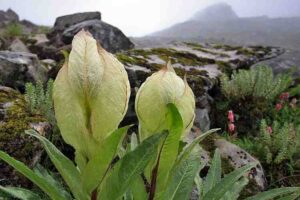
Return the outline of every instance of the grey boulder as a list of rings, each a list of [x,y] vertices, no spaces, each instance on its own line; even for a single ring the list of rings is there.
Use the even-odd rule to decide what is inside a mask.
[[[53,45],[54,44],[57,46],[63,46],[64,44],[61,40],[61,36],[63,31],[73,25],[80,23],[84,21],[91,20],[101,20],[101,13],[99,12],[85,12],[83,13],[78,13],[67,15],[61,16],[57,18],[56,17],[55,23],[51,31],[47,35]]]
[[[218,139],[216,140],[215,141],[215,145],[220,151],[221,157],[226,160],[227,160],[230,165],[235,169],[239,168],[245,165],[255,163],[256,165],[251,171],[249,174],[249,178],[253,180],[258,190],[265,190],[267,186],[267,181],[262,166],[259,161],[248,153],[248,152],[234,144],[223,139]]]
[[[30,53],[30,52],[26,46],[20,39],[17,38],[13,40],[10,45],[8,49],[9,50],[15,52],[25,52]]]
[[[130,49],[134,47],[133,43],[124,35],[122,31],[117,28],[102,21],[98,20],[88,20],[69,27],[63,32],[62,37],[62,41],[66,44],[70,44],[75,34],[79,32],[79,31],[83,29],[88,31],[94,36],[96,40],[98,40],[103,48],[113,53],[117,52],[121,50],[126,50]]]
[[[23,52],[0,51],[0,80],[2,85],[11,87],[23,91],[26,82],[35,82],[39,80],[43,82],[47,80],[47,69],[42,65],[38,59],[38,57],[34,54]]]
[[[57,30],[63,30],[71,26],[84,21],[91,20],[101,20],[101,13],[99,12],[87,12],[83,13],[78,13],[62,16],[57,18],[54,25],[54,29]]]

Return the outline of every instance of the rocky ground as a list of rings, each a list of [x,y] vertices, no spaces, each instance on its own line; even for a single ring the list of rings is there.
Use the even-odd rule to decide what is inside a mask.
[[[249,68],[256,63],[263,62],[271,58],[276,58],[285,51],[281,48],[258,46],[231,46],[219,44],[208,44],[177,42],[172,42],[162,47],[150,48],[134,48],[134,44],[117,28],[102,21],[100,12],[80,13],[59,17],[52,28],[47,28],[35,25],[27,21],[19,21],[18,15],[11,10],[6,11],[0,11],[0,30],[1,34],[0,43],[0,149],[14,155],[13,148],[16,152],[23,148],[22,154],[15,157],[30,160],[27,164],[32,165],[39,155],[34,148],[27,151],[28,145],[35,143],[21,133],[27,128],[37,128],[44,135],[48,125],[45,120],[28,112],[23,95],[25,83],[41,81],[45,83],[50,78],[55,77],[64,59],[62,52],[68,52],[73,36],[81,29],[89,30],[105,49],[115,54],[118,59],[124,64],[129,76],[132,92],[129,110],[124,124],[135,123],[134,103],[135,91],[148,76],[162,67],[170,59],[176,71],[182,77],[186,75],[188,81],[196,96],[196,116],[194,132],[198,134],[210,128],[210,120],[211,105],[213,101],[210,94],[218,86],[219,78],[223,73],[230,74],[234,69]],[[246,163],[257,161],[245,151],[228,142],[217,140],[212,146],[219,147],[224,159],[230,159],[231,167],[238,167]],[[266,184],[261,166],[258,165],[254,179],[260,189],[264,189]],[[13,174],[11,168],[0,172],[0,182],[12,178],[6,174]],[[244,154],[245,158],[241,159],[239,154]],[[16,180],[11,183],[21,184]],[[16,144],[21,146],[15,149]],[[1,168],[4,163],[0,163]]]

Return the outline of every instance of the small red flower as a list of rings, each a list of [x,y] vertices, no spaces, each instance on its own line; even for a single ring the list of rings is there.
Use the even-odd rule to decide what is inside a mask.
[[[235,131],[235,125],[232,123],[231,123],[228,125],[228,129],[230,133],[234,133]]]
[[[268,126],[267,128],[267,132],[270,134],[272,134],[273,131],[271,126]]]
[[[277,103],[276,106],[276,110],[279,111],[282,109],[282,104],[281,103]]]
[[[234,121],[234,114],[232,110],[229,110],[228,113],[228,117],[227,115],[229,122],[233,123]]]
[[[281,94],[279,98],[281,98],[279,99],[283,101],[288,100],[289,96],[289,93],[287,92],[285,92]]]

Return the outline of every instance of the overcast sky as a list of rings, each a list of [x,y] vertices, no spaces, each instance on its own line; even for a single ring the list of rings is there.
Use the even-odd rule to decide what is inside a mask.
[[[21,19],[26,19],[38,24],[49,25],[53,25],[56,17],[77,12],[92,11],[101,11],[103,20],[121,29],[127,36],[140,36],[163,29],[176,23],[184,21],[192,16],[196,12],[212,4],[219,2],[226,2],[230,4],[239,16],[243,17],[263,15],[267,15],[271,17],[288,16],[293,16],[300,15],[300,0],[213,0],[0,0],[0,9],[5,10],[11,8],[17,12]]]

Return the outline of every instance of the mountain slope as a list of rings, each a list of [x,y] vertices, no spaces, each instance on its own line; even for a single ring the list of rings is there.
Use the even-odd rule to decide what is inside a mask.
[[[185,22],[177,24],[171,27],[152,34],[150,36],[169,38],[176,40],[185,40],[205,42],[216,42],[240,45],[267,45],[298,49],[300,48],[300,17],[286,18],[269,18],[265,16],[260,17],[240,18],[234,13],[229,5],[222,3],[208,8],[195,14],[191,19]]]

